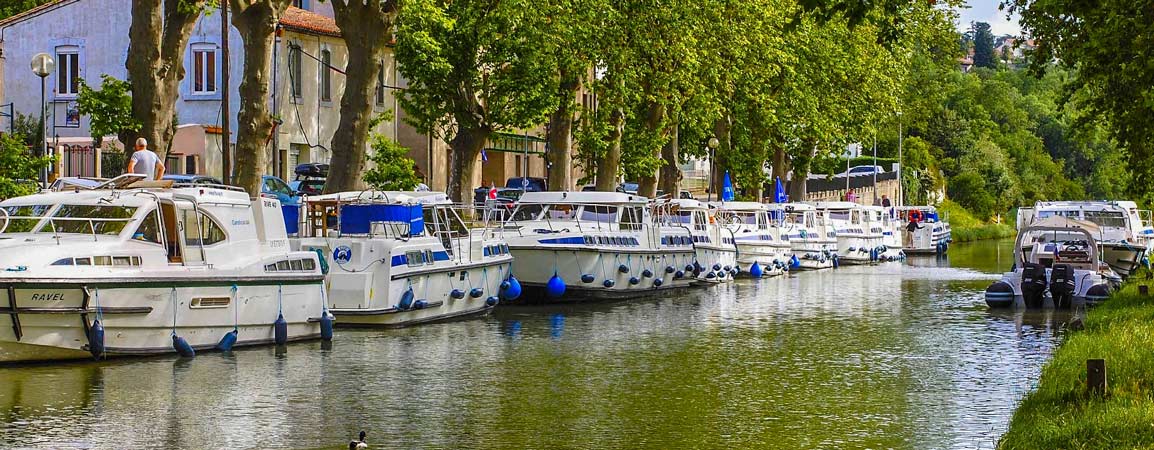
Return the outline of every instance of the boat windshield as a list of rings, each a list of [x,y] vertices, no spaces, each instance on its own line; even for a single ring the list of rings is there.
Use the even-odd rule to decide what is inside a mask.
[[[41,228],[40,232],[113,235],[118,235],[130,221],[138,208],[134,207],[108,205],[61,205],[50,218],[49,223]]]
[[[1102,227],[1108,227],[1123,228],[1127,227],[1127,221],[1125,215],[1119,211],[1084,211],[1083,215],[1085,219]]]
[[[831,210],[828,214],[830,219],[835,220],[847,221],[851,220],[851,215],[850,211],[846,210]]]
[[[511,220],[516,221],[533,221],[538,219],[542,215],[541,213],[546,209],[546,205],[534,204],[523,204],[518,206],[512,215]]]
[[[587,205],[582,208],[580,215],[580,220],[585,221],[595,222],[612,223],[617,221],[617,206]]]
[[[1037,219],[1042,219],[1055,216],[1060,217],[1075,218],[1079,218],[1079,211],[1073,210],[1061,210],[1057,211],[1037,211]]]
[[[7,214],[7,225],[0,221],[0,226],[6,226],[0,230],[0,234],[9,233],[22,233],[31,232],[36,226],[47,212],[52,208],[52,205],[23,205],[19,206],[7,206],[1,207]]]
[[[736,222],[739,223],[751,225],[755,225],[758,223],[757,219],[758,213],[754,212],[736,212],[732,215],[737,219]]]
[[[682,210],[663,215],[664,219],[666,223],[679,224],[687,224],[692,223],[693,219],[693,211],[688,211]]]

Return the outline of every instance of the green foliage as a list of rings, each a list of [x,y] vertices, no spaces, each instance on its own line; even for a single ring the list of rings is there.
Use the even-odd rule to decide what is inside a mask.
[[[374,189],[385,191],[404,191],[414,189],[420,181],[414,170],[415,162],[407,156],[409,149],[380,134],[371,136],[370,143],[373,153],[368,157],[373,166],[363,173],[363,181]]]
[[[0,20],[4,19],[23,12],[38,6],[48,3],[53,0],[7,0],[0,5]]]
[[[1022,401],[997,447],[1007,449],[1149,448],[1154,445],[1154,433],[1150,433],[1150,424],[1154,422],[1154,351],[1154,306],[1149,297],[1138,295],[1135,286],[1130,285],[1086,313],[1083,330],[1070,333],[1043,369],[1039,383]],[[1108,383],[1108,394],[1104,396],[1089,395],[1085,387],[1086,360],[1106,358]]]
[[[90,117],[90,132],[98,142],[105,136],[117,135],[124,131],[140,131],[141,123],[132,115],[131,84],[106,74],[101,76],[100,90],[93,90],[83,78],[79,82],[79,94],[77,100],[78,108],[80,113]]]
[[[32,155],[22,136],[13,134],[1,133],[0,138],[0,200],[34,193],[39,189],[36,182],[39,178],[39,173],[52,162],[52,157],[36,157]]]
[[[975,66],[993,69],[997,67],[997,59],[994,53],[994,38],[989,24],[985,22],[974,22],[972,27],[974,50],[973,62]]]
[[[13,122],[13,134],[21,136],[25,144],[30,147],[37,145],[37,141],[42,131],[39,127],[39,117],[35,117],[17,112]]]
[[[1007,215],[1001,216],[1001,223],[990,223],[977,218],[962,206],[955,202],[947,199],[937,206],[940,215],[950,222],[952,239],[957,242],[965,242],[989,239],[997,239],[1015,236],[1016,231],[1013,225],[1013,218]]]
[[[974,171],[968,170],[949,179],[948,190],[947,192],[950,198],[962,205],[984,220],[992,216],[996,205],[996,200],[991,193],[991,188],[982,175]]]

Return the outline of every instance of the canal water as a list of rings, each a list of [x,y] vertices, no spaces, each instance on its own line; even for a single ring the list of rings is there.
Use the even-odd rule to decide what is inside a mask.
[[[0,369],[0,447],[342,448],[362,429],[373,448],[990,448],[1003,433],[1018,400],[1033,386],[1041,367],[1055,347],[1068,316],[1057,313],[990,312],[983,303],[983,289],[1010,265],[1012,241],[954,245],[947,261],[930,257],[872,267],[853,267],[677,293],[647,300],[587,305],[500,308],[487,318],[406,329],[375,331],[339,331],[330,349],[318,342],[198,356],[190,361],[173,357]]]

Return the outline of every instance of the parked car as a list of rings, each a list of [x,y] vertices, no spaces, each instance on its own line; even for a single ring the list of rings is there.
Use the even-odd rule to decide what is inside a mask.
[[[848,171],[837,174],[833,177],[837,178],[851,176],[871,175],[875,173],[883,173],[886,171],[881,166],[873,165],[858,165],[850,168]]]
[[[515,177],[507,179],[504,187],[498,187],[497,192],[498,200],[504,199],[514,203],[524,192],[538,192],[547,190],[547,184],[545,178],[533,177]],[[480,186],[474,190],[474,203],[478,205],[483,205],[486,201],[491,187]]]
[[[161,178],[164,180],[171,180],[175,183],[184,184],[207,184],[224,185],[219,179],[211,176],[191,174],[166,174]]]
[[[288,185],[295,191],[301,194],[310,195],[318,195],[323,192],[329,170],[329,164],[313,163],[303,163],[297,165],[294,170],[295,179]]]
[[[262,177],[262,186],[261,191],[263,196],[275,198],[285,206],[300,206],[300,194],[294,190],[283,180],[275,176],[266,175]]]

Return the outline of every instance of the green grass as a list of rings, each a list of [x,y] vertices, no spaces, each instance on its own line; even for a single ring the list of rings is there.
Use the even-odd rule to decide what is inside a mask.
[[[1138,295],[1134,282],[1100,306],[1089,310],[1084,322],[1085,329],[1071,333],[1043,369],[1038,387],[1023,399],[999,445],[1003,449],[1109,449],[1154,448],[1154,297]],[[1086,359],[1105,358],[1108,388],[1106,396],[1094,396],[1085,392]]]
[[[967,210],[953,201],[945,200],[937,207],[942,217],[949,221],[951,229],[951,236],[955,242],[964,242],[988,239],[996,239],[1015,236],[1016,231],[1013,225],[1007,224],[1012,222],[1012,218],[1003,217],[1003,224],[989,223],[975,217]]]

